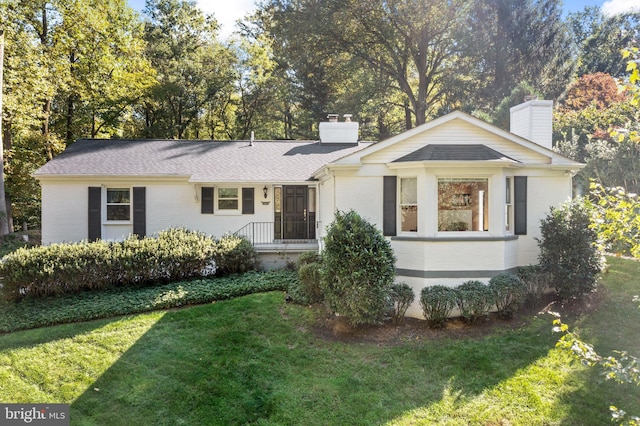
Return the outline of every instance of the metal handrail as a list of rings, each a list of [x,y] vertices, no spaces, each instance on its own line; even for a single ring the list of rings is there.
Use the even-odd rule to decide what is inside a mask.
[[[282,229],[279,230],[278,235],[276,235],[276,222],[251,222],[246,225],[233,234],[247,238],[253,245],[287,243],[302,243],[317,242],[316,238],[317,230],[320,229],[320,222],[297,221],[295,222],[287,222],[286,226],[300,227],[297,229],[303,229],[302,233],[304,234],[304,238],[284,238]]]

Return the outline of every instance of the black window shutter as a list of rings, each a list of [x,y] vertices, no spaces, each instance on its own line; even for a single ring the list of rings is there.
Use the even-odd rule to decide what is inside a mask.
[[[383,235],[388,236],[396,236],[396,222],[397,202],[396,204],[397,196],[397,176],[384,176],[383,189]]]
[[[254,214],[254,188],[242,188],[242,214]]]
[[[514,179],[514,221],[515,225],[514,232],[517,235],[527,235],[527,176],[516,176]]]
[[[146,187],[133,187],[133,234],[137,235],[140,239],[146,236]]]
[[[201,214],[214,214],[214,187],[201,187]]]
[[[101,238],[102,219],[101,216],[101,201],[102,187],[88,187],[88,241],[94,241]]]

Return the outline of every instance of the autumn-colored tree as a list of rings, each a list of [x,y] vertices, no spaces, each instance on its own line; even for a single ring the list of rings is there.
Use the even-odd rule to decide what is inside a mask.
[[[619,87],[616,80],[608,74],[600,72],[592,74],[586,74],[582,76],[568,88],[566,98],[562,104],[563,108],[577,111],[585,108],[589,105],[593,103],[598,110],[606,109],[614,103],[626,100],[626,95]]]

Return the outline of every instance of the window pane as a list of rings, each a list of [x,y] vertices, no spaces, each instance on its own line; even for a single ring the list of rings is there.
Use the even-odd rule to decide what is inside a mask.
[[[400,199],[401,221],[401,231],[408,232],[417,232],[418,228],[417,223],[418,212],[417,199],[417,178],[402,178],[400,181]]]
[[[126,221],[130,220],[130,206],[127,204],[115,204],[111,205],[107,205],[107,220],[121,220]]]
[[[401,181],[401,199],[400,204],[417,204],[417,178],[402,178]]]
[[[238,210],[238,206],[239,204],[237,198],[236,200],[228,199],[219,199],[218,202],[218,209],[221,210]]]
[[[236,188],[219,188],[218,193],[219,198],[238,198],[238,189]]]
[[[407,232],[417,232],[417,216],[418,206],[401,206],[401,230]]]
[[[451,179],[438,179],[438,231],[488,231],[488,213],[489,209],[488,184],[488,179],[451,178]]]
[[[126,204],[130,203],[130,194],[129,189],[107,189],[107,203],[117,203],[122,204],[126,203]]]

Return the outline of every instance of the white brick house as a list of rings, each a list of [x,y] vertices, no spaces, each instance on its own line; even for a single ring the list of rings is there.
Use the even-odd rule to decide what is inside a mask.
[[[398,280],[410,283],[418,295],[421,288],[435,283],[454,285],[469,279],[485,280],[501,272],[537,262],[539,225],[551,206],[556,206],[572,197],[572,175],[583,166],[551,150],[552,101],[529,101],[512,109],[512,134],[457,111],[375,144],[357,141],[358,123],[334,121],[320,124],[320,141],[241,141],[227,142],[159,140],[79,140],[35,173],[42,186],[42,236],[44,244],[96,239],[121,239],[130,234],[149,235],[172,226],[183,226],[217,236],[234,231],[249,236],[259,250],[277,252],[320,248],[325,229],[332,221],[336,210],[354,209],[385,232],[396,254]],[[421,316],[416,303],[407,315]]]

